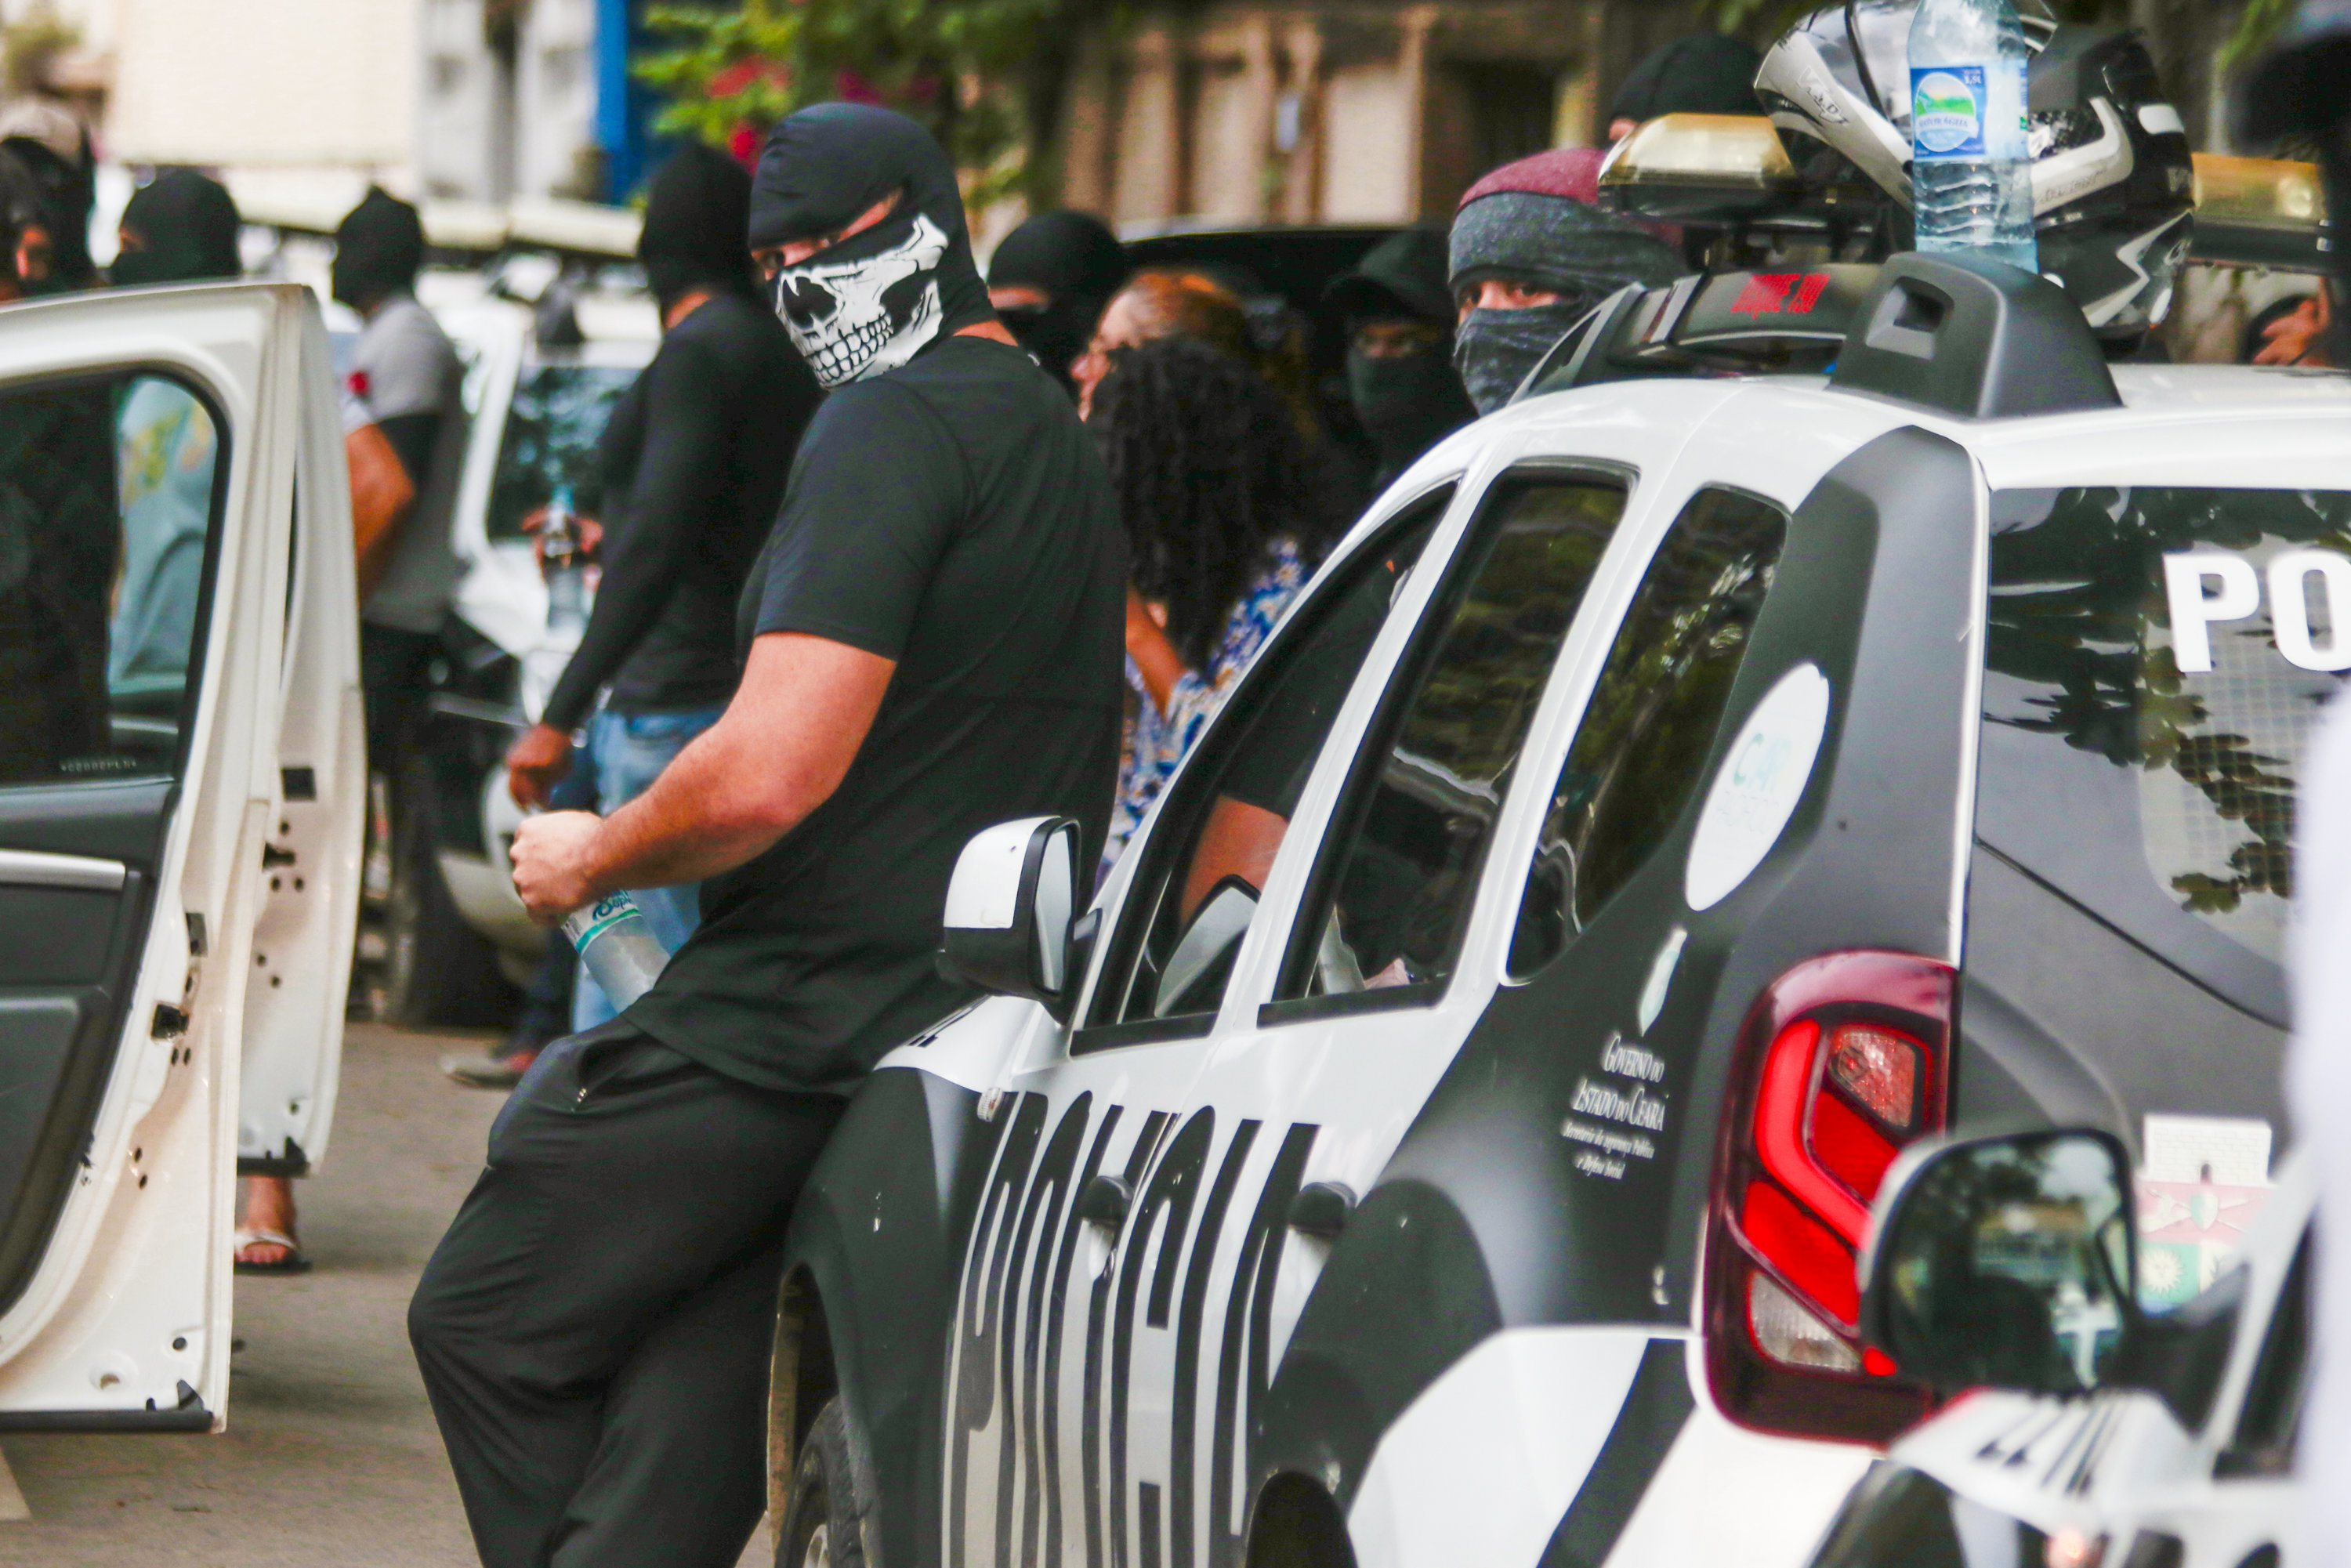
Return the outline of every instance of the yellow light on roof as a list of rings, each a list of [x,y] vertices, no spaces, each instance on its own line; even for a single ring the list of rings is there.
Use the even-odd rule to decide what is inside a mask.
[[[1610,152],[1598,175],[1603,193],[1613,186],[1686,184],[1777,192],[1795,189],[1796,173],[1767,118],[1677,112],[1645,122]]]
[[[2307,162],[2194,153],[2196,214],[2199,225],[2232,225],[2262,228],[2314,231],[2326,218],[2324,182],[2317,166]]]

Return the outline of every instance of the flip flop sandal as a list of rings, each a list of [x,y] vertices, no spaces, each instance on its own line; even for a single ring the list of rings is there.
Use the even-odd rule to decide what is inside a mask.
[[[285,1275],[306,1273],[313,1268],[312,1262],[302,1254],[294,1238],[273,1228],[237,1228],[233,1236],[233,1251],[238,1253],[254,1245],[271,1245],[286,1249],[286,1256],[275,1262],[249,1262],[237,1258],[234,1262],[234,1272],[243,1275]]]

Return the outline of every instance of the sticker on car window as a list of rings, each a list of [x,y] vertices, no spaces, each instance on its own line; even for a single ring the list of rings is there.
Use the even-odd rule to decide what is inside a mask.
[[[2275,649],[2289,664],[2304,670],[2327,673],[2351,668],[2351,636],[2345,635],[2346,615],[2351,615],[2351,559],[2331,549],[2303,548],[2277,551],[2260,573],[2243,556],[2209,549],[2165,554],[2162,559],[2175,661],[2182,674],[2209,674],[2214,667],[2211,640],[2214,624],[2245,621],[2262,610],[2265,589]],[[2314,632],[2311,611],[2314,593],[2320,602],[2328,641],[2322,647]]]
[[[1809,780],[1825,729],[1830,706],[1830,684],[1817,666],[1807,662],[1787,672],[1758,705],[1728,752],[1710,787],[1690,847],[1685,873],[1685,899],[1693,912],[1709,908],[1741,885],[1768,854],[1790,819]]]

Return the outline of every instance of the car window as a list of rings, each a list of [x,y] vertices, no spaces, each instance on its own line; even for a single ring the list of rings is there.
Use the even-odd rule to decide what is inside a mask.
[[[490,541],[522,538],[524,518],[549,504],[558,485],[569,487],[576,510],[594,517],[601,514],[602,478],[596,458],[598,444],[615,404],[640,372],[636,367],[571,363],[527,364],[519,373],[505,421],[485,524]]]
[[[1648,860],[1672,830],[1695,790],[1784,543],[1787,515],[1771,503],[1727,488],[1699,490],[1684,507],[1651,562],[1621,624],[1551,797],[1513,931],[1509,970],[1519,978],[1531,974],[1564,949]]]
[[[1552,664],[1627,501],[1627,481],[1614,473],[1555,473],[1505,477],[1488,496],[1448,582],[1432,606],[1415,653],[1405,661],[1354,771],[1311,886],[1276,998],[1289,1000],[1346,996],[1350,1006],[1406,1005],[1434,999],[1455,965],[1493,825]]]
[[[2101,486],[1998,494],[1993,502],[1979,831],[2001,852],[2227,995],[2248,998],[2247,966],[2276,970],[2292,894],[2292,843],[2299,759],[2313,719],[2351,661],[2351,493]]]
[[[1206,1030],[1218,1007],[1239,947],[1255,917],[1260,891],[1320,751],[1359,669],[1451,497],[1449,486],[1410,507],[1297,611],[1297,619],[1259,660],[1174,783],[1145,842],[1128,852],[1144,856],[1131,886],[1090,1015],[1073,1050]]]
[[[180,762],[183,731],[195,706],[209,563],[222,501],[222,424],[209,404],[184,383],[155,373],[20,387],[0,394],[0,785],[171,776]]]

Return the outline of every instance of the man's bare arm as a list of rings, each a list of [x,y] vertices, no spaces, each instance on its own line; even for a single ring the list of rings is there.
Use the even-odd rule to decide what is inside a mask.
[[[863,742],[895,667],[894,662],[830,640],[801,633],[770,633],[755,639],[741,684],[725,715],[668,765],[651,789],[606,820],[583,812],[559,812],[526,821],[515,841],[515,883],[534,917],[549,923],[611,890],[698,881],[740,865],[769,848],[836,790]]]
[[[350,432],[346,437],[347,462],[351,484],[355,557],[360,602],[366,603],[392,560],[400,528],[416,497],[416,486],[381,428],[371,423]]]

